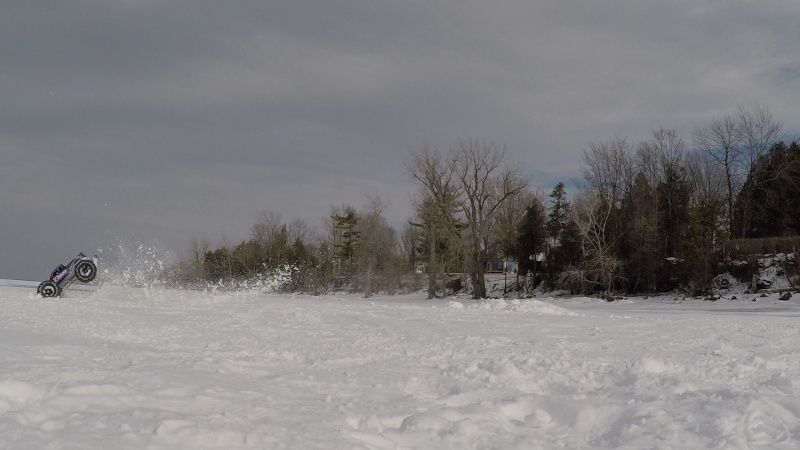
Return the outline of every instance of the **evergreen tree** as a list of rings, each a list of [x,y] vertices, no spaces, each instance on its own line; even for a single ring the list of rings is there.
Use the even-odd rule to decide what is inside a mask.
[[[543,208],[538,201],[534,201],[526,210],[526,214],[518,230],[518,236],[516,242],[515,249],[519,265],[519,275],[526,275],[529,271],[536,275],[536,272],[541,270],[540,264],[537,260],[539,254],[543,252],[547,234],[545,227],[545,220]]]
[[[263,262],[260,256],[261,255],[259,247],[256,241],[252,240],[244,241],[235,247],[232,253],[233,271],[234,276],[240,278],[250,276],[259,271],[263,266]]]
[[[416,250],[418,255],[425,259],[428,276],[428,298],[434,298],[439,288],[439,277],[441,273],[448,273],[461,271],[459,265],[463,260],[462,256],[461,231],[464,226],[457,218],[457,204],[455,194],[451,191],[442,192],[435,200],[432,196],[426,196],[417,206],[418,221],[410,223],[420,231]]]
[[[679,270],[682,257],[679,253],[680,244],[687,235],[689,214],[690,189],[683,167],[668,167],[665,172],[663,181],[659,183],[656,192],[658,207],[658,224],[657,228],[661,252],[658,288],[663,291],[672,290],[683,281]]]
[[[796,142],[788,145],[780,141],[756,162],[749,174],[737,200],[736,209],[739,218],[737,226],[745,237],[756,238],[800,234],[800,146]]]
[[[620,243],[620,256],[625,262],[625,277],[628,291],[634,292],[645,291],[652,291],[656,289],[656,273],[661,265],[657,231],[657,210],[656,193],[644,173],[640,172],[636,177],[630,191],[623,200],[621,215],[625,224],[624,233]]]
[[[563,182],[558,182],[549,196],[549,201],[550,205],[546,225],[547,234],[552,242],[558,242],[567,223],[570,205],[566,198],[565,186]]]
[[[334,232],[334,249],[335,272],[339,282],[345,284],[354,281],[356,269],[356,253],[359,242],[360,234],[357,228],[359,220],[357,213],[351,206],[345,206],[341,213],[335,213],[331,215],[331,219]]]
[[[231,253],[228,248],[224,246],[216,250],[207,252],[203,261],[205,270],[208,279],[214,281],[230,278],[232,275],[232,264]]]
[[[683,168],[668,167],[665,173],[664,180],[657,186],[658,218],[658,228],[662,244],[663,257],[676,257],[678,245],[681,239],[685,235],[688,216],[690,189]]]
[[[552,260],[561,268],[578,265],[582,261],[583,255],[580,232],[575,222],[570,219],[566,223],[561,235],[560,243],[556,250],[552,256]]]
[[[715,262],[720,259],[721,241],[726,234],[724,230],[726,224],[724,211],[726,206],[723,198],[717,198],[700,202],[690,207],[686,229],[686,233],[679,246],[679,251],[682,257],[681,267],[678,271],[680,280],[692,295],[705,294],[711,291],[714,274]]]
[[[546,285],[551,288],[557,288],[560,274],[566,267],[578,264],[582,257],[580,233],[575,223],[570,219],[570,204],[567,200],[566,190],[563,182],[559,182],[549,196],[549,210],[545,227],[547,235],[546,256],[544,271],[544,277]]]

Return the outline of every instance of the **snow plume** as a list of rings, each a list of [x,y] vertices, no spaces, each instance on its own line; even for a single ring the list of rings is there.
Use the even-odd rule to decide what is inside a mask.
[[[179,283],[175,278],[176,256],[156,242],[128,242],[120,241],[114,249],[98,250],[98,264],[101,274],[98,283],[106,288],[114,287],[127,288],[144,288],[146,292],[155,287],[188,288],[195,291],[203,291],[211,293],[236,292],[255,295],[269,293],[285,292],[291,290],[301,271],[296,265],[285,265],[275,268],[265,268],[250,277],[242,279],[225,279],[214,281],[200,280],[186,284]]]
[[[294,265],[287,264],[273,269],[266,269],[250,278],[238,280],[221,280],[217,282],[209,282],[206,289],[213,292],[222,291],[237,291],[256,295],[260,294],[284,292],[290,289],[297,277],[300,269]]]
[[[101,257],[99,261],[103,284],[107,284],[137,287],[149,287],[162,285],[164,273],[170,263],[175,259],[174,255],[155,242],[135,242],[131,243],[120,241],[115,248],[110,249],[107,256]],[[109,263],[108,267],[103,267],[105,260]]]

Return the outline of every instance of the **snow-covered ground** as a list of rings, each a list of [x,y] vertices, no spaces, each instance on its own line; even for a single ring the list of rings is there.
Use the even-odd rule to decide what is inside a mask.
[[[27,449],[312,448],[497,448],[800,448],[800,297],[787,301],[749,296],[710,302],[667,298],[633,299],[609,303],[584,298],[535,301],[428,301],[416,296],[374,298],[281,296],[102,287],[93,292],[70,290],[64,299],[39,299],[24,282],[0,287],[0,448]]]

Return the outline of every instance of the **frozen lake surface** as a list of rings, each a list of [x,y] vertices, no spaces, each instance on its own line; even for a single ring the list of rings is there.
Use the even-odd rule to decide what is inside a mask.
[[[34,295],[35,284],[3,281],[0,290],[0,448],[26,449],[259,448],[376,448],[528,449],[537,448],[800,448],[800,296],[783,303],[774,296],[710,302],[669,297],[627,299],[611,303],[588,298],[529,300],[426,300],[418,295],[365,299],[353,296],[292,296],[105,287],[66,291],[67,298],[42,300]]]

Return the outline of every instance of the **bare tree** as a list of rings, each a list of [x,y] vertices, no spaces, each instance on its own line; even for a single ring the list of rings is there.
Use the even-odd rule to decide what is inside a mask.
[[[783,126],[781,122],[775,120],[768,108],[760,104],[755,104],[750,110],[739,105],[735,114],[737,119],[743,166],[742,171],[745,175],[751,174],[758,162],[780,138]],[[775,177],[751,177],[751,182],[743,184],[743,188],[746,192],[741,195],[741,216],[743,222],[740,227],[741,237],[744,237],[749,227],[752,192],[757,189],[764,183],[771,181]],[[778,177],[784,175],[780,169],[776,175]]]
[[[534,193],[531,189],[522,189],[517,195],[511,197],[500,206],[498,208],[494,218],[494,223],[492,226],[495,238],[489,250],[489,254],[499,253],[506,257],[514,257],[512,249],[517,239],[520,225],[524,219],[527,209],[534,202],[538,202],[543,206],[542,194],[538,192]]]
[[[484,274],[488,258],[488,249],[494,239],[491,228],[496,213],[503,204],[526,188],[527,184],[513,167],[508,167],[504,148],[492,143],[477,139],[466,139],[458,141],[451,154],[454,159],[454,169],[460,193],[459,204],[469,230],[469,244],[470,272],[474,298],[486,298]]]
[[[686,179],[688,183],[690,195],[689,202],[690,206],[687,222],[688,233],[683,240],[683,260],[684,279],[690,292],[695,293],[707,292],[713,289],[714,266],[717,256],[724,246],[729,234],[725,232],[728,217],[725,211],[725,202],[727,189],[723,167],[706,152],[696,151],[688,154],[686,160]]]
[[[589,149],[583,156],[584,176],[591,190],[572,204],[572,218],[579,230],[584,259],[582,266],[571,271],[573,280],[575,274],[583,273],[583,284],[601,285],[607,293],[612,292],[614,283],[622,264],[616,254],[616,245],[624,233],[624,225],[613,221],[614,214],[621,206],[623,198],[629,197],[636,178],[637,169],[633,154],[633,148],[627,139],[619,137],[591,144]],[[663,130],[654,133],[653,139],[640,146],[641,155],[646,157],[654,176],[658,176],[662,162],[670,159],[674,150],[678,143],[676,135]]]
[[[709,125],[695,131],[695,144],[698,149],[708,154],[722,167],[725,177],[726,199],[729,233],[735,233],[735,199],[743,183],[743,178],[752,171],[759,159],[780,139],[783,127],[782,123],[776,120],[765,105],[756,104],[749,109],[739,105],[735,112],[713,119]],[[743,196],[743,216],[747,217],[750,206],[749,192]],[[748,227],[744,223],[740,230],[743,237]],[[748,189],[755,189],[755,185],[751,184]]]
[[[635,177],[634,165],[631,156],[631,146],[626,138],[614,138],[609,140],[590,144],[590,149],[583,154],[584,176],[590,188],[598,192],[602,192],[609,196],[615,202],[620,200],[629,190]]]
[[[436,297],[437,285],[437,280],[442,270],[442,255],[437,254],[440,240],[454,241],[450,235],[453,231],[453,211],[460,193],[455,177],[455,158],[446,158],[436,149],[428,146],[424,146],[411,154],[411,162],[407,165],[407,169],[412,178],[420,185],[422,191],[421,198],[417,200],[416,209],[419,223],[413,223],[421,232],[426,242],[427,247],[428,299]]]
[[[726,193],[727,223],[730,234],[734,229],[734,209],[735,197],[740,181],[740,170],[743,156],[740,144],[741,135],[738,118],[733,114],[727,114],[721,117],[713,119],[708,126],[695,131],[695,144],[697,148],[712,157],[722,168],[724,173]]]
[[[511,197],[499,207],[493,220],[491,236],[495,239],[487,244],[487,251],[489,255],[500,255],[506,258],[518,259],[519,255],[517,253],[518,241],[520,233],[520,227],[525,219],[527,209],[537,202],[543,212],[544,204],[542,193],[525,188],[516,195]],[[518,270],[515,276],[515,282],[519,284],[521,276],[527,276]],[[518,269],[523,266],[523,262],[519,262]]]
[[[416,265],[418,256],[417,245],[418,242],[421,238],[421,233],[419,229],[411,223],[406,223],[400,236],[400,251],[401,251],[408,268],[413,271]]]
[[[190,246],[191,260],[193,276],[199,279],[204,279],[206,276],[205,260],[210,244],[210,242],[206,239],[199,239],[195,236],[191,241]]]
[[[266,247],[268,244],[274,240],[281,229],[283,224],[282,219],[280,214],[273,212],[264,210],[259,213],[255,223],[251,228],[251,233],[254,240],[261,245]]]
[[[383,214],[386,208],[386,204],[376,197],[370,199],[365,209],[359,216],[357,227],[359,234],[359,244],[356,251],[356,258],[366,297],[371,297],[375,289],[375,279],[379,272],[390,264],[396,255],[397,243],[395,230],[387,222]]]
[[[756,103],[753,107],[749,109],[740,105],[737,109],[735,113],[738,125],[739,138],[743,147],[744,158],[748,170],[753,167],[760,157],[764,155],[781,137],[783,124],[775,119],[770,111],[766,106]]]
[[[258,253],[258,247],[251,241],[249,242],[243,242],[232,249],[230,253],[233,266],[236,268],[235,272],[240,273],[245,276],[251,276],[256,269],[257,271]]]
[[[220,266],[221,272],[229,279],[233,277],[234,271],[234,261],[230,244],[227,236],[223,235],[222,240],[222,246],[217,250],[219,257],[217,262]]]
[[[302,219],[296,218],[291,221],[286,227],[288,240],[290,244],[292,244],[298,241],[305,243],[309,242],[313,234],[312,230],[306,222]]]
[[[653,136],[649,139],[639,143],[636,154],[636,163],[640,172],[644,173],[651,185],[656,186],[659,182],[663,182],[668,168],[676,168],[681,166],[686,152],[686,145],[683,139],[679,136],[675,130],[662,128],[653,132]]]
[[[273,266],[285,262],[289,246],[289,242],[287,229],[283,222],[280,214],[268,211],[263,211],[258,214],[256,222],[251,228],[251,234],[261,252],[260,259],[269,266]]]
[[[595,192],[589,192],[578,198],[573,202],[571,210],[572,219],[577,226],[581,237],[581,245],[584,257],[584,266],[578,270],[574,267],[567,270],[567,274],[573,283],[576,276],[580,274],[581,281],[585,284],[598,285],[604,289],[606,294],[613,293],[614,283],[622,266],[622,262],[616,257],[614,249],[616,238],[609,235],[608,230],[608,223],[614,211],[614,205],[609,193]]]
[[[706,153],[697,151],[688,153],[686,158],[687,178],[690,184],[692,196],[691,200],[694,207],[710,204],[720,199],[725,198],[727,190],[724,169],[718,164],[716,160]]]

